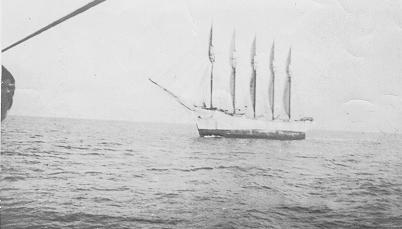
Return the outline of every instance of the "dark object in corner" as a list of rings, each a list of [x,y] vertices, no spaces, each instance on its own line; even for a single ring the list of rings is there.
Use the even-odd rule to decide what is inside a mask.
[[[1,121],[2,121],[6,118],[7,112],[11,107],[13,102],[13,97],[15,89],[15,80],[14,78],[8,70],[3,66],[2,65],[1,85]]]

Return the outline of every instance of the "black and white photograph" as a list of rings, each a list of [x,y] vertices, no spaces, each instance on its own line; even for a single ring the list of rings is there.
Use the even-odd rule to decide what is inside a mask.
[[[105,228],[193,228],[197,229],[282,228],[402,228],[402,0],[30,0],[1,0],[1,126],[0,229]]]

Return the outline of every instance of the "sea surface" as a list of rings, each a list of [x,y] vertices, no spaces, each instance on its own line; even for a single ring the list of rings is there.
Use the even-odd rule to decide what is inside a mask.
[[[140,123],[50,118],[16,117],[10,116],[1,126],[1,228],[209,228],[402,228],[402,135],[329,132],[312,132],[305,141],[281,141],[211,138],[199,138],[194,125]]]

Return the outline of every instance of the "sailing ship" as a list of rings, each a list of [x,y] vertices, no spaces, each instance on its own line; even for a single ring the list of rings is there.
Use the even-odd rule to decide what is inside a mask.
[[[257,103],[257,48],[256,38],[255,36],[251,46],[251,55],[250,59],[251,69],[251,73],[249,89],[250,95],[251,115],[248,115],[240,109],[236,108],[236,88],[237,74],[236,51],[236,35],[233,31],[230,56],[230,65],[231,69],[230,78],[229,92],[231,100],[231,109],[227,110],[214,106],[214,71],[215,57],[213,48],[213,28],[211,25],[209,40],[209,45],[208,56],[210,64],[209,84],[209,107],[204,102],[201,106],[197,105],[189,105],[182,99],[171,91],[150,79],[149,80],[165,91],[182,105],[193,113],[198,131],[201,137],[213,136],[216,137],[239,138],[256,138],[282,140],[302,140],[306,138],[306,132],[310,127],[314,118],[307,117],[296,120],[292,119],[291,112],[291,94],[292,76],[290,67],[292,54],[291,47],[289,50],[286,66],[286,77],[283,98],[283,107],[286,114],[284,119],[276,116],[275,105],[275,80],[276,74],[274,65],[275,53],[275,43],[273,43],[271,48],[269,69],[271,77],[267,86],[268,92],[267,102],[270,108],[270,119],[258,116],[256,111]]]

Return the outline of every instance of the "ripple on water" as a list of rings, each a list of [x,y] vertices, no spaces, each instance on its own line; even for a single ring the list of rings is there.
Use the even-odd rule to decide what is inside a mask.
[[[398,228],[402,223],[402,138],[366,135],[359,141],[359,135],[321,134],[316,138],[298,142],[286,142],[225,139],[201,139],[194,136],[194,128],[180,125],[144,124],[82,120],[12,117],[2,124],[1,171],[0,197],[2,201],[1,228],[210,228]]]

